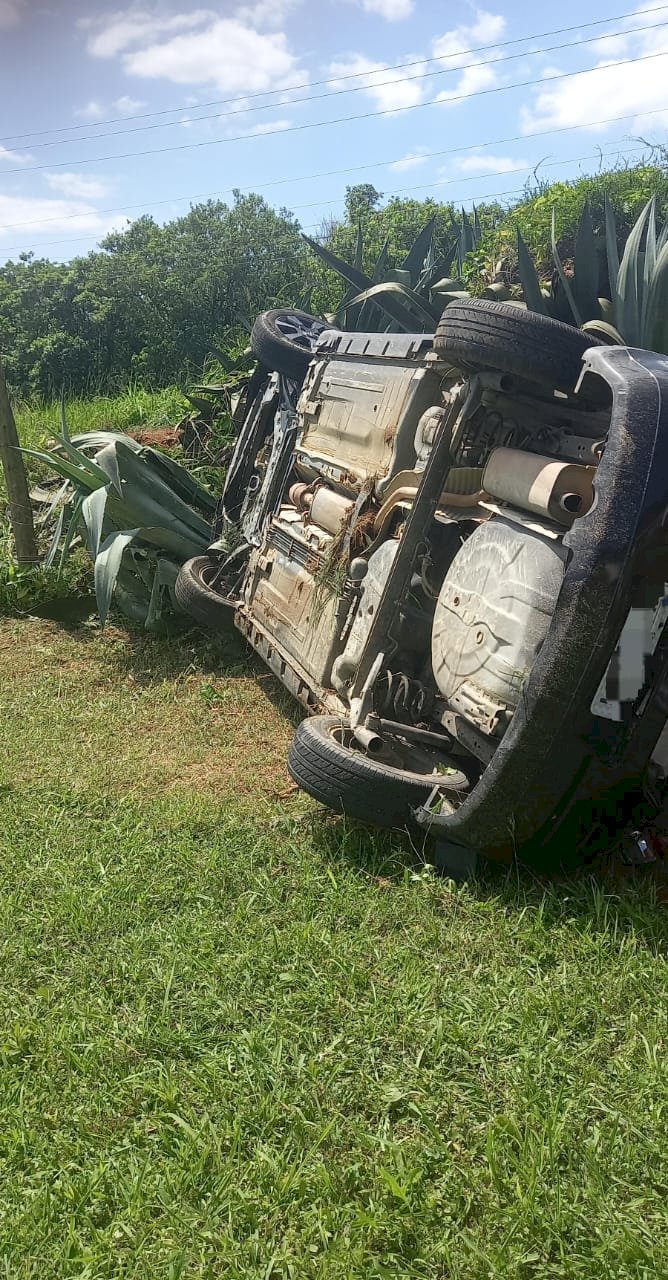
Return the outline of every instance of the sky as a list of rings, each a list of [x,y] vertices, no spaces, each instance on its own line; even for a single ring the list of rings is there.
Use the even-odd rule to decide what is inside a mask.
[[[28,251],[63,261],[91,250],[108,231],[146,213],[163,222],[186,213],[191,203],[211,197],[230,201],[233,189],[260,192],[271,204],[292,209],[304,229],[316,235],[324,219],[341,214],[346,185],[369,181],[383,194],[450,199],[469,208],[477,200],[514,200],[535,169],[545,179],[569,178],[620,161],[631,163],[668,136],[668,4],[563,0],[552,7],[521,0],[487,0],[480,5],[442,0],[143,0],[125,7],[104,0],[0,0],[0,263]]]

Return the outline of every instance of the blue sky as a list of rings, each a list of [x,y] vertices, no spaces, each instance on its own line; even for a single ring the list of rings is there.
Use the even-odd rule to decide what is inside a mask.
[[[598,156],[633,160],[644,150],[637,137],[663,142],[668,124],[668,6],[649,0],[641,7],[590,0],[586,8],[572,0],[548,7],[522,1],[467,4],[420,0],[164,0],[127,6],[66,0],[0,0],[0,262],[27,249],[63,260],[88,250],[108,231],[147,211],[162,221],[187,212],[191,198],[230,197],[232,187],[262,192],[272,203],[292,208],[305,228],[316,231],[323,218],[340,213],[346,184],[369,180],[384,194],[438,195],[465,204],[497,195],[510,200],[537,163],[546,178],[568,177],[598,167]],[[568,26],[575,30],[552,36],[542,34]]]

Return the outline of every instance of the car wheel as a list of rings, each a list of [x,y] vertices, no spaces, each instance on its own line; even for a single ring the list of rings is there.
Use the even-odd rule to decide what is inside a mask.
[[[234,629],[235,600],[226,598],[210,584],[219,567],[216,562],[207,556],[201,556],[189,560],[183,564],[177,577],[174,591],[177,603],[182,611],[204,626],[221,634],[231,634]]]
[[[448,305],[441,318],[434,339],[434,348],[439,355],[464,368],[487,368],[569,392],[573,390],[582,368],[582,357],[587,350],[601,343],[574,327],[516,306],[480,299],[472,299]]]
[[[414,826],[413,810],[426,801],[436,782],[454,792],[468,790],[469,783],[465,773],[450,768],[449,758],[443,754],[410,746],[405,739],[395,738],[389,743],[396,764],[366,754],[356,741],[348,724],[336,716],[316,716],[305,720],[300,724],[290,749],[288,761],[288,772],[300,788],[331,809],[376,826],[397,829]],[[439,765],[451,771],[437,773]],[[413,768],[404,768],[401,764],[411,764]]]
[[[312,351],[319,336],[327,327],[321,320],[297,309],[278,308],[261,313],[257,318],[252,329],[250,343],[253,353],[259,362],[267,368],[280,373],[292,380],[302,381],[305,375],[312,357]]]

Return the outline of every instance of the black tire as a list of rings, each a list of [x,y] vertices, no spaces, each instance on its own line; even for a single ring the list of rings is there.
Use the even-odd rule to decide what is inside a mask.
[[[280,373],[292,380],[302,382],[312,357],[312,349],[318,337],[327,327],[322,321],[298,309],[278,308],[260,314],[255,321],[251,335],[250,343],[253,353],[259,362],[267,368]]]
[[[216,562],[206,556],[200,556],[185,562],[181,568],[177,577],[175,587],[175,596],[177,603],[183,612],[202,625],[220,634],[231,634],[234,630],[235,602],[227,599],[207,585],[217,568]]]
[[[451,303],[443,313],[434,338],[434,348],[440,356],[463,368],[491,369],[567,392],[572,391],[580,374],[584,352],[601,343],[572,326],[512,305],[481,299]]]
[[[361,750],[346,745],[338,739],[351,736],[347,724],[336,716],[316,716],[304,720],[300,725],[292,742],[288,759],[289,773],[298,786],[324,805],[338,812],[379,827],[398,829],[414,826],[413,810],[426,801],[434,786],[435,778],[393,767],[370,757]],[[464,792],[470,784],[463,773],[448,776],[448,788],[454,790],[459,786]]]

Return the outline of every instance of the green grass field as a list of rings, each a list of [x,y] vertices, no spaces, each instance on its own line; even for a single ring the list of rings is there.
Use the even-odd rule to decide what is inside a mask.
[[[116,396],[100,395],[72,398],[66,402],[66,419],[70,433],[74,435],[90,430],[108,429],[125,432],[136,428],[169,426],[177,423],[188,410],[188,404],[176,386],[153,392],[138,386],[131,385]],[[15,417],[21,442],[27,447],[43,447],[48,438],[61,429],[61,405],[56,401],[36,401],[15,405]]]
[[[113,625],[102,636],[83,605],[77,625],[31,618],[0,620],[1,799],[0,850],[0,1273],[6,1277],[286,1280],[558,1280],[651,1280],[668,1274],[665,914],[650,881],[583,877],[549,884],[491,868],[474,887],[456,889],[425,867],[426,850],[346,824],[293,791],[284,763],[295,715],[271,677],[239,647],[222,653],[193,633],[167,643]]]

